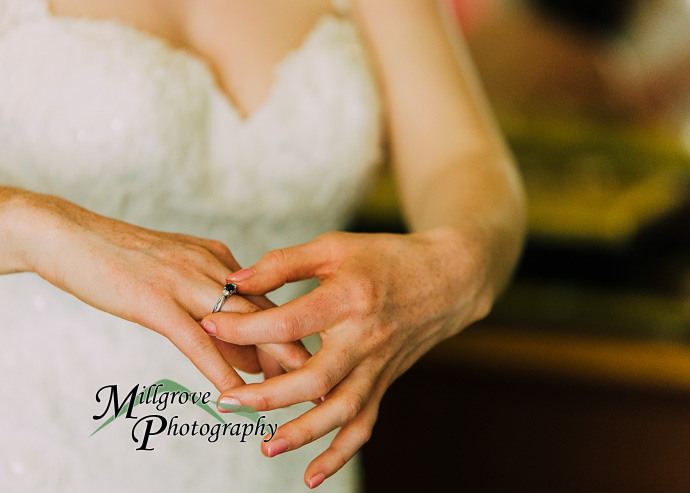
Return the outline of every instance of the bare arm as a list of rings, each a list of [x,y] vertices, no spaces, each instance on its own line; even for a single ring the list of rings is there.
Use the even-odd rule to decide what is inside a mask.
[[[525,211],[522,186],[511,157],[492,118],[461,35],[444,12],[443,3],[426,0],[379,0],[375,2],[357,1],[357,11],[366,36],[369,40],[382,83],[388,110],[390,145],[401,198],[409,224],[414,231],[424,231],[443,226],[450,226],[480,242],[490,252],[491,280],[494,291],[499,291],[506,282],[519,254],[524,233]]]
[[[250,347],[242,348],[210,337],[196,322],[209,312],[222,291],[224,277],[239,267],[229,250],[219,242],[182,235],[151,231],[96,214],[60,198],[0,185],[0,274],[35,272],[52,284],[95,307],[158,332],[175,344],[220,391],[244,383],[230,364],[254,373],[260,370],[255,349]],[[266,352],[274,356],[288,369],[298,367],[309,355],[301,345],[263,345]],[[238,296],[230,299],[225,308],[242,312],[259,310],[250,301]]]
[[[22,246],[18,236],[20,236],[22,201],[27,197],[28,193],[15,188],[0,186],[0,274],[5,274],[23,272],[29,270],[26,255],[26,250]]]
[[[262,294],[287,282],[314,277],[322,282],[316,290],[281,307],[254,314],[214,314],[201,323],[215,328],[220,338],[241,344],[296,340],[318,331],[323,342],[322,348],[298,370],[255,384],[225,391],[221,397],[264,411],[325,396],[324,402],[279,429],[272,441],[262,447],[269,457],[295,449],[341,427],[329,448],[310,463],[304,477],[306,484],[314,488],[339,469],[371,435],[382,396],[391,383],[437,343],[453,335],[487,314],[498,292],[505,285],[519,253],[524,227],[524,208],[520,179],[489,115],[467,58],[457,59],[436,5],[428,0],[356,0],[356,13],[374,56],[386,104],[391,153],[406,214],[414,233],[407,235],[326,234],[306,244],[270,252],[255,265],[232,276],[243,293]]]

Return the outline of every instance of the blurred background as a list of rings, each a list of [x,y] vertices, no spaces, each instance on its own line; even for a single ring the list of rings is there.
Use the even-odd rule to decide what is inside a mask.
[[[394,384],[384,399],[373,438],[363,450],[367,491],[690,492],[690,99],[690,0],[447,0],[457,22],[463,30],[494,110],[524,177],[529,203],[529,237],[515,280],[488,318],[436,348]],[[385,170],[352,229],[358,231],[404,231],[390,174]]]

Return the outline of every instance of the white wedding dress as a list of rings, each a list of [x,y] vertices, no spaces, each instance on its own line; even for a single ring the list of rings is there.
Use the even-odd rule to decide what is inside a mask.
[[[343,9],[322,17],[300,46],[278,65],[270,98],[252,115],[243,119],[218,87],[204,61],[118,21],[53,17],[45,0],[0,0],[0,183],[61,196],[93,211],[149,228],[217,239],[227,244],[242,265],[249,265],[270,249],[306,242],[324,231],[341,228],[368,181],[381,153],[380,98],[354,25]],[[153,451],[138,451],[130,435],[133,421],[121,418],[89,438],[101,422],[91,419],[105,408],[94,399],[98,388],[116,383],[122,393],[167,377],[194,391],[214,390],[185,357],[160,335],[89,307],[30,273],[0,276],[0,491],[150,491],[220,491],[235,492],[304,491],[303,476],[307,463],[328,445],[323,441],[269,460],[260,454],[258,437],[243,443],[226,435],[213,444],[200,437],[152,437]],[[325,491],[354,491],[359,478],[354,461],[320,488]],[[196,406],[180,406],[167,410],[184,420],[214,423],[214,419]],[[267,421],[282,424],[309,405],[267,414]],[[273,299],[280,303],[299,294],[304,287],[290,286]],[[225,421],[243,422],[244,418],[225,414]]]

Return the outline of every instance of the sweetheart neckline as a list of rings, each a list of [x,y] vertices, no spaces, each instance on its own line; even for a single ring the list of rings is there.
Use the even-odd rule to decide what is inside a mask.
[[[272,70],[273,80],[268,92],[261,103],[249,113],[242,111],[235,101],[221,86],[210,65],[209,61],[191,50],[181,47],[175,47],[165,39],[142,29],[137,28],[126,21],[116,17],[96,18],[85,16],[81,17],[55,14],[52,10],[49,0],[40,0],[44,7],[46,16],[52,21],[56,22],[67,21],[76,21],[111,25],[136,36],[147,42],[154,42],[163,47],[165,51],[176,56],[181,56],[196,62],[208,76],[211,82],[213,90],[228,109],[242,125],[248,125],[268,108],[275,97],[280,81],[281,72],[299,55],[303,53],[326,22],[342,20],[344,15],[331,11],[327,12],[319,16],[296,48],[287,51],[283,57],[275,64]]]

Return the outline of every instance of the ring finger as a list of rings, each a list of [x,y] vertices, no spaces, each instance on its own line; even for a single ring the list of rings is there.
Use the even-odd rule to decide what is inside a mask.
[[[225,286],[208,279],[208,287],[203,289],[203,295],[198,295],[202,292],[201,288],[196,291],[197,295],[193,304],[198,307],[209,306],[202,315],[197,318],[197,314],[191,314],[198,321],[212,311],[219,301],[225,298],[221,308],[221,312],[231,312],[243,314],[256,312],[261,310],[256,305],[242,296],[234,292],[227,298],[224,294]],[[262,344],[258,346],[262,350],[276,360],[285,371],[291,371],[299,368],[312,356],[300,341],[289,343],[276,343]],[[215,296],[215,301],[213,305],[207,300],[213,300]],[[222,341],[216,340],[217,344],[221,345]],[[252,364],[249,368],[255,368]]]

